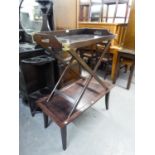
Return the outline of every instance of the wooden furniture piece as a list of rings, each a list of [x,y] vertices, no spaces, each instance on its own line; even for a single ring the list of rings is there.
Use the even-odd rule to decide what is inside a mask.
[[[99,51],[102,51],[105,47],[107,43],[108,42],[105,42],[97,44],[94,46],[79,48],[78,51],[79,53],[81,58],[84,59],[87,64],[93,69],[96,64],[96,62],[100,59],[100,55],[103,54]],[[106,76],[111,73],[111,67],[108,66],[111,66],[112,62],[112,55],[109,51],[108,49],[101,61],[100,69],[104,70],[104,79],[106,79]]]
[[[19,84],[20,96],[24,102],[25,104],[29,105],[32,116],[34,116],[36,110],[35,109],[35,101],[41,97],[43,96],[38,92],[46,92],[50,93],[49,92],[54,86],[58,80],[66,66],[62,63],[60,63],[50,55],[46,53],[44,48],[39,47],[37,48],[35,44],[25,43],[20,43],[19,48]],[[65,75],[59,86],[61,87],[66,85],[71,82],[77,80],[79,77],[80,71],[81,73],[80,66],[76,63],[78,62],[74,62],[72,65],[70,70],[69,70],[67,75]],[[67,60],[64,57],[63,59],[67,64],[69,60]],[[46,89],[45,91],[44,91],[44,87]],[[40,94],[38,95],[33,95],[35,94]],[[47,91],[48,88],[50,90],[48,91]],[[74,70],[74,72],[71,71]]]
[[[126,60],[124,55],[123,61],[119,62],[121,60],[118,60],[119,58],[120,51],[121,53],[122,51],[126,53],[125,54],[128,52],[132,54],[136,54],[134,53],[134,49],[132,49],[126,48],[122,46],[123,47],[119,46],[111,46],[110,49],[110,53],[114,54],[113,55],[112,66],[111,75],[111,79],[113,82],[114,84],[116,80],[117,77],[119,77],[115,75],[119,75],[115,72],[118,72],[118,68],[117,67],[118,63],[120,63],[124,65],[124,66],[128,66],[128,68],[132,68],[131,67],[133,63],[133,59],[130,58],[130,60],[127,58]]]
[[[92,14],[91,9],[92,6],[95,5],[100,5],[100,9],[99,12],[94,15],[98,16],[94,18],[97,23],[97,21],[100,22],[108,22],[108,19],[113,19],[113,23],[115,23],[115,19],[118,18],[124,18],[124,23],[128,22],[127,21],[127,17],[129,9],[129,0],[101,0],[96,2],[92,0],[88,0],[88,1],[84,3],[85,2],[80,2],[79,19],[79,21],[94,21],[91,15]],[[119,4],[126,4],[125,16],[118,17],[117,14]],[[115,8],[113,17],[110,17],[108,16],[109,12],[109,6],[111,5],[115,5]],[[106,6],[106,11],[104,10],[105,8],[104,6]],[[107,12],[105,14],[104,16],[104,12]]]
[[[67,132],[67,125],[79,116],[80,116],[82,112],[86,110],[94,104],[101,98],[105,96],[106,105],[106,109],[108,109],[109,101],[108,103],[110,91],[113,85],[107,81],[102,80],[95,74],[101,62],[102,58],[109,47],[111,41],[114,37],[114,35],[110,33],[106,30],[96,29],[77,29],[75,30],[58,31],[52,32],[44,32],[35,34],[34,39],[37,43],[44,47],[48,45],[48,49],[53,49],[50,51],[57,55],[63,52],[68,52],[71,56],[70,62],[65,69],[52,92],[47,96],[37,101],[38,105],[42,110],[44,114],[45,126],[47,128],[48,116],[59,126],[61,130],[63,148],[65,151],[67,144],[67,138],[66,140]],[[100,58],[93,70],[85,63],[77,53],[77,49],[82,47],[94,45],[102,42],[105,40],[108,42],[101,54]],[[81,76],[79,80],[60,89],[57,89],[58,86],[63,77],[66,73],[68,69],[71,65],[73,61],[77,61],[89,74],[88,78]]]
[[[114,80],[116,69],[117,62],[118,56],[118,51],[123,48],[123,49],[127,49],[133,51],[135,51],[135,4],[134,0],[132,2],[130,14],[128,25],[127,30],[126,28],[126,33],[124,35],[124,39],[122,43],[123,44],[117,45],[113,45],[109,48],[112,50],[110,50],[113,55],[112,69],[111,78],[113,82]]]
[[[79,13],[80,13],[79,17],[79,21],[89,21],[90,7],[90,5],[86,3],[87,4],[80,4],[80,8]]]
[[[102,18],[105,18],[106,20],[106,22],[108,22],[108,18],[113,18],[113,23],[114,23],[116,18],[124,18],[124,23],[126,23],[127,19],[128,12],[129,8],[129,0],[106,0],[102,1],[105,2],[103,3],[107,5],[106,16]],[[116,16],[117,14],[119,4],[126,4],[126,9],[125,16],[123,17],[118,17]],[[108,16],[109,8],[110,5],[115,5],[115,8],[114,15],[115,16],[111,17]]]
[[[121,46],[123,44],[125,37],[126,30],[127,28],[127,24],[121,24],[111,23],[107,23],[91,22],[79,22],[78,27],[81,28],[93,28],[106,29],[108,30],[112,33],[116,35],[115,39],[112,41],[112,45],[119,46]]]
[[[128,80],[126,89],[127,88],[128,90],[130,87],[133,74],[135,65],[135,55],[134,51],[126,49],[119,49],[118,52],[118,56],[116,64],[116,69],[114,78],[113,83],[115,84],[116,82],[119,70],[120,69],[121,59],[127,59],[125,60],[129,62],[128,63],[130,66],[130,70],[129,68],[130,72]]]
[[[20,63],[20,94],[23,100],[29,107],[32,115],[33,117],[38,110],[40,111],[36,106],[36,105],[35,101],[40,98],[50,93],[51,90],[53,89],[56,82],[55,75],[55,71],[54,66],[55,59],[50,56],[41,54],[39,56],[39,51],[32,51],[33,58],[31,55],[30,57],[30,50],[28,54],[28,51],[26,56],[25,54],[24,60],[23,58],[21,58]]]
[[[44,0],[44,2],[39,1],[41,0],[36,1],[42,4],[41,10],[39,6],[35,4],[36,0],[32,0],[32,2],[31,6],[26,4],[30,3],[29,2],[29,0],[20,0],[19,9],[19,63],[19,84],[20,96],[25,102],[23,103],[29,104],[32,115],[34,115],[35,104],[30,98],[30,94],[40,90],[44,88],[45,86],[49,85],[53,86],[56,82],[54,71],[53,71],[55,66],[54,59],[50,57],[51,61],[47,61],[49,55],[46,52],[43,48],[36,45],[33,41],[33,32],[53,30],[54,26],[53,19],[53,4],[52,2],[48,0]],[[44,61],[44,63],[40,64],[40,62],[36,62],[36,59]],[[54,73],[49,75],[48,73],[52,73],[50,72]],[[31,63],[28,63],[28,59],[29,61]]]
[[[21,0],[19,6],[19,29],[19,63],[20,67],[19,76],[20,77],[19,81],[20,97],[30,105],[30,103],[28,102],[30,94],[38,90],[38,91],[45,86],[47,86],[46,84],[50,85],[49,82],[51,79],[52,83],[52,87],[56,83],[58,79],[61,75],[65,67],[65,65],[60,62],[56,59],[55,60],[48,51],[34,43],[33,40],[33,32],[44,31],[54,30],[53,11],[53,2],[50,0],[32,0],[32,4],[31,7],[26,3],[30,0]],[[78,78],[81,71],[79,66],[75,61],[71,67],[77,74],[76,74],[71,71],[66,75],[60,85],[60,87]],[[50,56],[53,61],[54,62],[46,64],[41,65],[41,64],[37,66],[35,61],[38,56],[42,59],[46,56],[46,57]],[[64,53],[63,59],[66,63],[69,61],[66,55]],[[23,63],[22,61],[28,62],[28,58],[31,63]],[[32,112],[34,108],[33,108],[30,107]],[[32,18],[30,21],[30,17]],[[31,62],[34,61],[34,63]],[[27,17],[29,18],[24,18]]]

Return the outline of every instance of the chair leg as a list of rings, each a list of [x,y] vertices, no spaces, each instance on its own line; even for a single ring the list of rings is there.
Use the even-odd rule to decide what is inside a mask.
[[[107,75],[110,75],[111,74],[111,70],[110,66],[109,68],[110,64],[108,61],[106,64],[105,62],[105,67],[104,71],[105,69],[104,79],[106,79]]]
[[[30,102],[29,104],[30,110],[32,117],[34,117],[36,112],[36,108],[33,103]]]
[[[63,150],[66,150],[67,144],[67,126],[66,126],[62,128],[61,127],[61,132],[62,144]]]
[[[44,128],[47,128],[48,126],[48,116],[44,113],[43,112],[44,124]]]
[[[116,64],[114,77],[113,82],[113,84],[115,84],[117,79],[119,75],[120,61],[120,56],[118,54],[118,58]]]
[[[127,85],[127,89],[131,88],[130,87],[133,74],[134,70],[134,63],[131,67],[130,73],[129,76]]]
[[[128,69],[128,66],[126,64],[124,67],[124,73],[127,73]]]
[[[109,108],[109,100],[110,92],[108,92],[105,97],[105,100],[106,110],[110,109]]]

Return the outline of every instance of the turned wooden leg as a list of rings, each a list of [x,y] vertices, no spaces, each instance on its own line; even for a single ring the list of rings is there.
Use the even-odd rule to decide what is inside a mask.
[[[110,109],[109,108],[109,100],[110,92],[106,94],[105,99],[106,110]]]
[[[48,126],[48,116],[44,113],[43,112],[44,122],[44,128],[47,128]]]
[[[66,126],[62,128],[61,129],[61,134],[62,142],[63,150],[66,150],[67,142],[67,126]]]

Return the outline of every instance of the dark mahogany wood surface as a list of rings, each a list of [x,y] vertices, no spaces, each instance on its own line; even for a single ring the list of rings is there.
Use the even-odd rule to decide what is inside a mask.
[[[72,58],[59,79],[52,92],[48,96],[44,97],[37,101],[37,105],[41,108],[44,114],[52,119],[61,129],[62,141],[64,151],[67,145],[66,140],[66,126],[75,119],[80,116],[82,112],[86,110],[94,104],[105,95],[105,101],[106,109],[108,109],[109,102],[108,102],[110,90],[113,87],[112,84],[107,81],[102,81],[96,74],[97,69],[101,62],[102,58],[108,49],[111,41],[115,36],[107,30],[103,29],[90,29],[84,28],[86,29],[80,29],[61,31],[46,32],[38,33],[34,35],[34,40],[40,45],[48,50],[56,56],[67,52],[71,55]],[[105,47],[96,65],[93,70],[89,67],[77,53],[78,48],[95,45],[98,43],[103,43],[103,40],[107,42]],[[82,78],[71,84],[64,87],[57,91],[57,87],[70,66],[74,60],[76,60],[86,71],[90,73],[89,77],[85,79]],[[47,117],[44,117],[45,121],[45,127],[46,125]]]
[[[110,40],[116,37],[115,36],[115,35],[109,32],[108,30],[104,29],[91,29],[85,28],[83,29],[77,29],[61,31],[43,32],[36,33],[34,36],[34,40],[39,44],[45,47],[45,46],[48,47],[48,46],[53,48],[56,49],[61,49],[63,45],[61,44],[66,43],[68,44],[70,48],[78,48],[86,46],[90,46],[90,45],[102,42],[106,40]]]
[[[38,106],[42,109],[44,113],[48,114],[51,118],[53,120],[58,124],[61,128],[68,124],[78,117],[81,113],[90,107],[94,104],[101,98],[110,91],[113,86],[110,82],[106,81],[103,82],[108,86],[108,90],[101,86],[96,80],[92,79],[92,80],[82,98],[76,109],[68,121],[67,118],[74,105],[74,100],[76,100],[78,98],[79,94],[81,91],[85,82],[85,80],[81,79],[77,81],[76,82],[65,87],[56,92],[51,100],[47,103],[46,101],[48,97],[48,96],[45,97],[37,101]],[[67,95],[65,96],[61,95],[63,94]]]

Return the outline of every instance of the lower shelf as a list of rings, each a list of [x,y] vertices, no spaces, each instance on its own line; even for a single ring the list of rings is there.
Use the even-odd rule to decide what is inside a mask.
[[[80,79],[74,83],[67,86],[56,92],[48,103],[46,101],[48,97],[48,96],[45,97],[38,100],[37,103],[44,113],[51,117],[51,119],[57,123],[60,127],[64,127],[67,123],[68,124],[78,117],[81,113],[90,107],[109,92],[113,86],[110,82],[106,81],[104,81],[104,82],[108,89],[103,88],[96,80],[92,79],[82,98],[79,103],[77,107],[71,116],[66,123],[66,120],[74,105],[74,100],[78,99],[79,95],[83,88],[85,81],[86,80]],[[61,95],[61,94],[65,94],[66,95]]]

